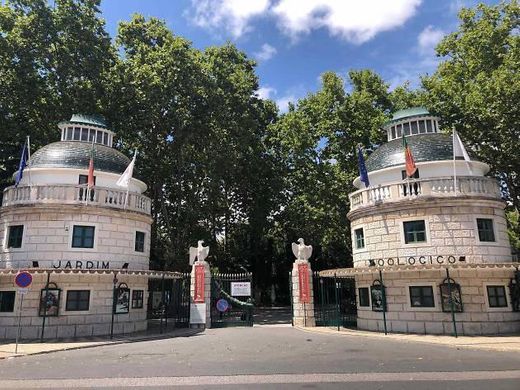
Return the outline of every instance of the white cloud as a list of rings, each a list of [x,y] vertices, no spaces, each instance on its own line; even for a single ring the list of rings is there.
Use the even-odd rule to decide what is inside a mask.
[[[294,38],[320,28],[327,28],[330,34],[351,42],[360,44],[373,38],[377,33],[399,27],[407,20],[414,15],[422,0],[321,0],[281,0],[272,10],[279,20],[279,27],[289,35]]]
[[[277,93],[276,89],[268,86],[264,87],[260,87],[257,92],[257,96],[261,99],[269,99],[274,95]]]
[[[419,53],[425,56],[430,56],[435,54],[435,48],[440,41],[446,34],[443,30],[434,28],[433,26],[429,25],[419,34],[418,39],[418,49]]]
[[[251,30],[251,20],[256,17],[263,16],[272,16],[277,22],[279,28],[293,39],[317,29],[324,28],[332,35],[354,43],[360,44],[369,40],[379,33],[399,27],[415,14],[422,0],[275,0],[191,0],[191,9],[185,13],[195,25],[215,31],[220,30],[226,31],[236,38]]]
[[[266,61],[270,59],[277,53],[277,49],[269,44],[265,43],[266,44],[263,44],[260,51],[253,53],[254,57],[260,61]]]
[[[282,113],[284,113],[288,112],[289,108],[289,103],[291,103],[296,104],[298,99],[295,95],[290,94],[276,99],[276,103],[279,109]]]
[[[238,38],[246,32],[250,30],[249,23],[250,19],[263,14],[268,10],[271,0],[191,0],[193,11],[193,15],[189,12],[186,14],[195,25],[212,30],[223,28],[232,34],[233,38]]]

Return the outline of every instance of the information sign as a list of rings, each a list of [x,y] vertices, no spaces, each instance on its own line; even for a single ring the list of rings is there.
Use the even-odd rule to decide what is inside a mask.
[[[231,282],[231,295],[234,296],[251,296],[251,283],[249,282]]]

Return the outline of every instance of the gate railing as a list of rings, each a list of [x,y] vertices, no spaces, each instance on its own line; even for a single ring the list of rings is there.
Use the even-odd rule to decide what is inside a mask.
[[[240,273],[236,274],[226,273],[212,273],[211,311],[211,327],[242,326],[253,326],[253,309],[254,307],[251,295],[248,296],[232,294],[232,283],[237,282],[249,283],[252,291],[252,273]]]
[[[160,326],[162,331],[163,325],[168,327],[168,322],[176,328],[189,327],[190,315],[190,291],[191,277],[189,273],[182,273],[178,278],[170,279],[152,279],[149,283],[149,298],[148,303],[147,318],[153,320],[160,320]]]
[[[314,311],[316,326],[355,327],[357,322],[357,314],[356,295],[355,280],[352,278],[339,278],[321,277],[318,272],[313,272]]]

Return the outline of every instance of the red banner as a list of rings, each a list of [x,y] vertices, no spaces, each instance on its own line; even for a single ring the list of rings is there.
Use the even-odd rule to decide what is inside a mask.
[[[204,296],[205,274],[205,270],[203,265],[196,265],[195,268],[195,279],[194,302],[197,303],[204,303],[205,301]]]
[[[309,273],[309,264],[298,264],[299,286],[299,293],[300,303],[310,303],[310,296]]]

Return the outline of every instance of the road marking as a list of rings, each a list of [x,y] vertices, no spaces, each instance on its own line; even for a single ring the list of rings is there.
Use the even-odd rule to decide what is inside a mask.
[[[121,378],[89,378],[67,379],[38,379],[0,380],[0,388],[21,389],[74,388],[128,387],[190,386],[266,384],[289,384],[322,383],[369,382],[435,381],[447,382],[456,381],[487,380],[520,379],[520,370],[508,370],[504,371],[476,371],[454,372],[419,372],[397,373],[385,373],[303,374],[244,375],[218,376],[157,377]]]

